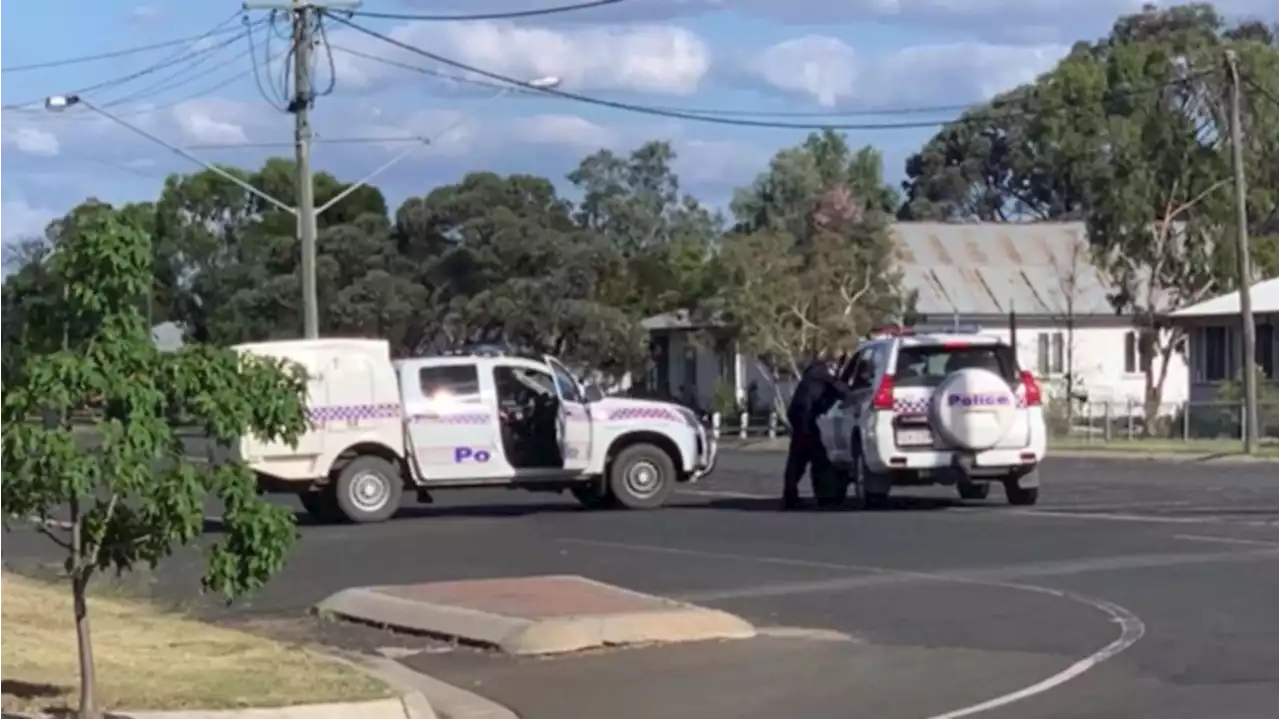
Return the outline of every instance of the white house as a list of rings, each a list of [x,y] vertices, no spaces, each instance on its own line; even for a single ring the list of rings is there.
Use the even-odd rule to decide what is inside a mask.
[[[1083,223],[989,224],[897,223],[890,228],[898,253],[904,289],[918,293],[916,327],[942,329],[958,323],[1010,340],[1010,313],[1016,317],[1018,361],[1052,385],[1064,386],[1068,374],[1075,376],[1074,391],[1091,401],[1141,405],[1144,385],[1131,318],[1117,315],[1107,297],[1109,282],[1091,261]],[[651,334],[656,367],[649,378],[650,387],[712,408],[717,385],[730,386],[740,399],[754,381],[763,393],[769,385],[747,349],[714,339],[716,328],[701,326],[687,313],[671,313],[650,318],[644,324]],[[1169,367],[1163,400],[1169,412],[1187,398],[1187,372],[1184,358],[1176,352]]]
[[[1186,328],[1188,335],[1188,352],[1190,359],[1187,393],[1192,402],[1209,402],[1214,400],[1220,383],[1238,378],[1240,365],[1240,295],[1238,291],[1189,306],[1172,314],[1173,321]],[[1277,379],[1277,329],[1280,324],[1280,279],[1273,278],[1250,286],[1249,293],[1256,332],[1255,362],[1272,382]]]

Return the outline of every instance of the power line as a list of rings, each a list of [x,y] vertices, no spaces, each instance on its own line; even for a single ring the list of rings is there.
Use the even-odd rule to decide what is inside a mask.
[[[275,24],[275,12],[274,9],[268,18],[265,33],[265,41],[263,45],[263,60],[260,65],[258,58],[252,30],[247,35],[250,50],[251,70],[256,88],[264,100],[274,108],[282,112],[287,111],[288,101],[287,95],[277,89],[270,76],[271,64],[279,54],[273,57],[270,46]],[[264,83],[264,73],[267,77]],[[268,87],[273,91],[268,93]]]
[[[352,15],[374,19],[408,20],[417,21],[450,22],[500,20],[530,18],[580,11],[620,4],[626,0],[594,0],[594,1],[574,3],[537,9],[461,15],[391,13],[359,11],[352,11]]]
[[[74,95],[81,95],[125,84],[132,81],[189,61],[197,56],[214,53],[242,39],[246,30],[237,29],[237,35],[207,48],[190,52],[185,51],[171,55],[159,62],[128,74],[69,91],[63,94]],[[30,106],[43,104],[44,98],[4,105],[2,109],[22,109]],[[209,32],[216,32],[217,28]]]
[[[170,74],[151,84],[126,95],[101,104],[105,108],[114,107],[163,93],[186,85],[231,66],[249,54],[250,50],[246,49],[228,59],[195,73],[190,72],[197,69],[217,53],[207,54],[193,60],[190,64],[174,73]],[[241,37],[247,36],[247,32]]]
[[[856,110],[802,111],[732,110],[727,109],[681,106],[647,105],[652,109],[675,113],[688,113],[713,117],[751,117],[766,118],[772,117],[811,118],[893,116],[955,113],[967,111],[982,101],[976,101],[972,103],[930,106],[869,108]],[[499,83],[448,73],[337,45],[331,45],[331,49],[346,54],[444,80],[494,89],[509,87],[508,83]]]
[[[71,65],[129,56],[192,42],[233,31],[235,29],[222,27],[240,15],[242,11],[238,10],[212,30],[198,35],[183,37],[161,42],[114,51],[50,61],[0,68],[0,73],[13,73]]]
[[[329,45],[332,50],[394,67],[414,72],[442,80],[492,89],[505,89],[510,87],[510,83],[500,83],[471,78],[461,75],[455,75],[415,65],[337,45]]]
[[[549,95],[600,107],[627,111],[645,115],[722,125],[764,129],[878,131],[934,128],[943,125],[984,122],[994,119],[1004,119],[1041,114],[1050,111],[1074,111],[1076,105],[1060,105],[1056,108],[1046,106],[1034,110],[1016,108],[996,114],[979,117],[963,117],[950,120],[909,121],[874,123],[805,123],[758,120],[702,114],[684,111],[676,111],[597,98],[557,89],[532,87],[526,82],[451,59],[408,44],[350,21],[331,12],[325,11],[331,18],[359,32],[441,64],[495,81],[523,87]],[[1158,85],[1110,94],[1105,100],[1110,101],[1124,97],[1131,97],[1151,94],[1182,83],[1188,79],[1210,75],[1214,70]]]

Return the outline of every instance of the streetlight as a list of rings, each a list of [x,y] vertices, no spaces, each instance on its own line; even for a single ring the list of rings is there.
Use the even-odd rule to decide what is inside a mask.
[[[429,137],[424,137],[358,181],[349,185],[340,193],[318,208],[314,207],[309,200],[310,192],[302,198],[302,208],[295,208],[264,192],[231,173],[194,155],[188,151],[165,140],[76,95],[50,95],[45,101],[45,108],[51,112],[61,112],[75,105],[81,105],[114,123],[201,166],[236,185],[247,192],[296,217],[299,225],[299,237],[302,244],[302,280],[305,327],[304,333],[309,340],[318,337],[318,300],[316,292],[314,253],[315,223],[316,217],[370,182],[423,147],[432,144],[465,123],[461,118]],[[480,107],[486,107],[516,90],[539,91],[554,89],[562,83],[558,77],[548,76],[506,86],[487,99]],[[299,168],[300,178],[299,187],[308,188],[312,185],[308,162],[305,169],[300,159]],[[300,134],[298,141],[303,160],[309,154],[305,149],[310,141]]]

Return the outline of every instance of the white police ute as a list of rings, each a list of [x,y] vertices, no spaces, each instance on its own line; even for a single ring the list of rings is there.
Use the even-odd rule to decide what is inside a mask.
[[[815,483],[818,504],[835,505],[851,500],[856,504],[884,504],[894,486],[954,485],[962,499],[979,500],[987,498],[992,482],[1001,484],[1010,505],[1034,505],[1039,493],[1038,467],[1046,452],[1046,429],[1040,386],[1032,374],[1019,368],[1014,350],[1000,339],[971,332],[919,334],[898,328],[881,331],[859,347],[839,372],[852,389],[852,397],[818,418],[821,439],[834,469]]]
[[[243,437],[235,451],[256,472],[261,491],[296,494],[310,514],[323,521],[377,522],[394,515],[405,490],[416,492],[419,501],[430,502],[435,491],[451,488],[502,487],[554,492],[569,491],[586,507],[658,508],[665,503],[679,483],[696,481],[713,470],[717,446],[692,411],[675,404],[604,396],[595,387],[585,387],[554,357],[518,356],[488,347],[450,355],[392,361],[385,340],[319,339],[248,344],[237,347],[240,352],[290,359],[309,373],[308,408],[311,427],[295,446]]]

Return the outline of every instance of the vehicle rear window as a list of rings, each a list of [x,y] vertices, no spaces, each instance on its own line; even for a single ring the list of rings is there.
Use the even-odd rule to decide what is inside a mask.
[[[480,403],[479,375],[475,365],[446,365],[421,368],[419,372],[420,387],[424,397],[452,403],[462,403],[467,404]]]
[[[1011,384],[1018,382],[1018,367],[1012,348],[1002,345],[976,345],[958,348],[935,345],[899,347],[894,378],[895,386],[913,387],[930,387],[939,385],[945,377],[956,371],[969,368],[986,369],[999,375]]]

